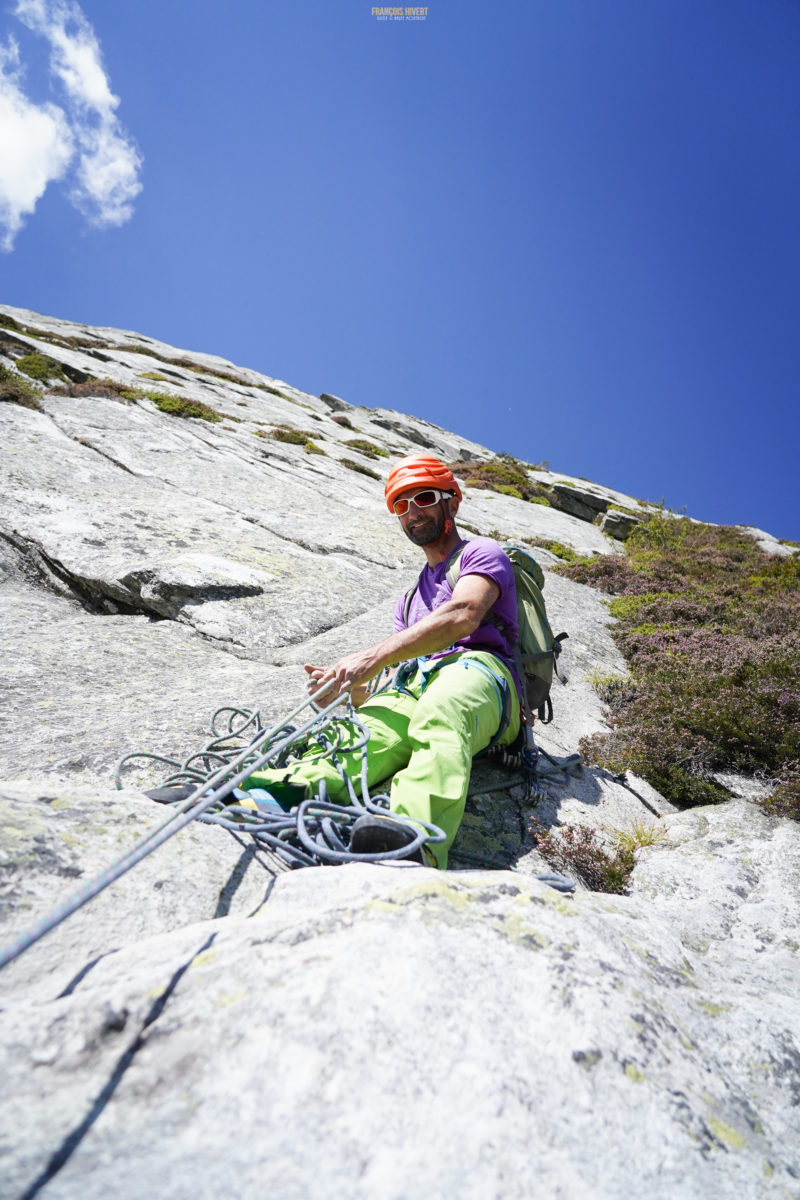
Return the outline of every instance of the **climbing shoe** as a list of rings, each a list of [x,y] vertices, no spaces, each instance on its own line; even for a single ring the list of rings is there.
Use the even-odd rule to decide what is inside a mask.
[[[305,800],[310,798],[310,790],[307,784],[291,782],[288,773],[283,780],[278,782],[270,782],[263,786],[259,785],[248,787],[244,790],[236,789],[239,795],[250,795],[258,808],[266,807],[277,807],[287,813]]]
[[[375,854],[399,850],[415,841],[417,835],[415,830],[404,822],[381,816],[363,815],[356,820],[352,828],[349,850],[354,854]],[[422,853],[422,848],[418,849],[405,857],[413,861],[424,864],[425,860]]]
[[[157,802],[167,804],[179,803],[187,799],[196,789],[198,785],[177,785],[161,787],[149,790],[144,793],[149,798]]]

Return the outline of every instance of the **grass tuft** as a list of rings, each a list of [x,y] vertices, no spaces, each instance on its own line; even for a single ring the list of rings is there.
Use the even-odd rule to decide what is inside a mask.
[[[374,443],[362,438],[348,439],[344,444],[358,451],[368,457],[375,459],[381,457],[388,457],[388,452]]]
[[[366,466],[348,458],[344,458],[339,460],[342,465],[349,469],[367,476],[380,481],[380,475]]]
[[[205,420],[212,423],[221,421],[223,417],[221,413],[202,402],[168,394],[155,392],[145,392],[142,397],[152,401],[161,412],[181,418]]]

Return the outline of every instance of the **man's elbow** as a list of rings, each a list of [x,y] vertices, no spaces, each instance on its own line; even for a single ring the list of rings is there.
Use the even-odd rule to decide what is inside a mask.
[[[482,607],[477,607],[472,605],[464,606],[464,610],[459,616],[460,636],[469,636],[475,632],[483,622],[485,614]]]

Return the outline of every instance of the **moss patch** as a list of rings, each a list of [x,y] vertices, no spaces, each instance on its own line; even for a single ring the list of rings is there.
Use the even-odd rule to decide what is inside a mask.
[[[37,353],[29,353],[16,360],[16,368],[36,381],[45,382],[53,378],[63,380],[65,379],[61,365],[55,360],[47,356]]]
[[[181,418],[196,419],[204,420],[212,423],[221,421],[223,417],[221,413],[202,402],[158,392],[145,392],[144,397],[152,401],[161,412]]]

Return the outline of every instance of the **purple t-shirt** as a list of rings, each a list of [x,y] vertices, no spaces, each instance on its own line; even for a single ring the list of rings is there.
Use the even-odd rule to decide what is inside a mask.
[[[498,657],[510,670],[520,692],[520,686],[513,660],[513,643],[517,637],[517,604],[514,574],[510,560],[497,542],[486,537],[476,537],[465,542],[462,553],[459,577],[477,573],[489,578],[500,588],[500,595],[489,612],[503,624],[503,632],[493,624],[485,622],[472,633],[460,639],[450,648],[429,656],[433,658],[443,657],[457,649],[467,649],[489,651]],[[434,567],[425,566],[419,576],[417,589],[412,599],[408,616],[408,627],[414,624],[452,598],[452,591],[446,579],[446,561]],[[399,599],[394,616],[394,631],[400,631],[407,627],[403,620],[405,592]],[[457,550],[451,561],[458,557]]]

